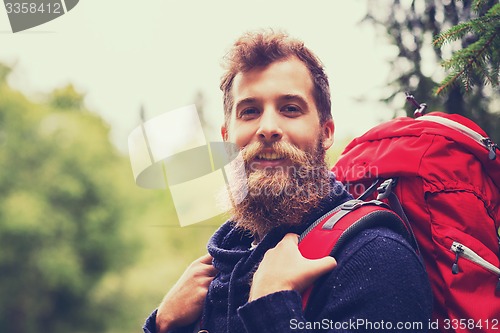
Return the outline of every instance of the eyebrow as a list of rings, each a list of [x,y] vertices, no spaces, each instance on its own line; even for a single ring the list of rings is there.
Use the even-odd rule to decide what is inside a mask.
[[[249,97],[250,98],[245,98],[237,102],[235,106],[235,110],[237,110],[243,106],[249,104],[253,104],[257,102],[258,100],[257,98]]]
[[[295,94],[287,94],[282,96],[279,98],[288,101],[293,100],[297,100],[304,104],[306,106],[308,106],[308,104],[306,100],[303,96]]]
[[[296,100],[303,104],[304,106],[308,106],[308,104],[306,100],[303,96],[296,94],[285,94],[281,96],[280,95],[279,100],[289,101],[293,101]],[[257,103],[259,99],[254,97],[249,97],[241,100],[236,103],[235,108],[237,110],[243,106],[247,105],[248,104],[253,104]]]

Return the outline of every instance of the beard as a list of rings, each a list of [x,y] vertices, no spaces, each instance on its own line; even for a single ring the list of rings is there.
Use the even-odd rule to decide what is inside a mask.
[[[317,145],[308,151],[304,151],[289,143],[283,142],[275,142],[269,147],[259,142],[249,145],[242,150],[246,171],[246,184],[242,184],[249,191],[240,203],[232,202],[230,212],[237,228],[242,229],[257,237],[262,237],[272,229],[282,225],[293,226],[301,224],[305,215],[315,209],[323,199],[329,195],[331,190],[330,173],[325,158],[325,151],[322,146],[323,138],[319,136]],[[259,169],[252,169],[252,162],[264,148],[270,148],[278,154],[290,160],[292,164],[288,166]]]

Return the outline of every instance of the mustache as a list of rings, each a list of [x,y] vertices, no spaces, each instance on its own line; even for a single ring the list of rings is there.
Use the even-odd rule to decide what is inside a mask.
[[[296,146],[290,143],[281,141],[275,142],[270,145],[266,145],[259,141],[250,144],[243,148],[241,152],[244,160],[247,163],[257,157],[265,149],[271,149],[275,153],[288,159],[295,163],[302,164],[307,162],[310,158],[310,154],[302,150]]]

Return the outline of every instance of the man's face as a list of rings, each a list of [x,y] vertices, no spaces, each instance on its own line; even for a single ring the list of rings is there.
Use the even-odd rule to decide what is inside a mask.
[[[264,146],[263,152],[252,161],[252,169],[259,169],[290,166],[290,160],[281,158],[270,146],[275,142],[284,142],[289,143],[304,151],[313,152],[318,145],[318,138],[323,137],[321,145],[324,150],[328,149],[333,142],[334,125],[331,119],[321,126],[319,120],[319,114],[313,96],[313,84],[309,71],[303,62],[294,57],[270,64],[263,68],[256,68],[248,72],[237,74],[233,81],[232,92],[234,102],[228,126],[223,126],[221,130],[224,140],[235,143],[240,149],[256,142],[261,142]]]
[[[232,90],[234,103],[229,123],[221,129],[224,140],[235,143],[242,150],[247,167],[248,187],[249,193],[241,203],[233,206],[233,218],[241,228],[261,236],[276,226],[284,224],[295,225],[301,222],[304,215],[317,205],[322,198],[329,194],[330,179],[324,158],[326,149],[330,147],[333,141],[333,120],[320,125],[318,112],[313,97],[313,83],[307,68],[298,58],[292,58],[239,74],[234,79]]]

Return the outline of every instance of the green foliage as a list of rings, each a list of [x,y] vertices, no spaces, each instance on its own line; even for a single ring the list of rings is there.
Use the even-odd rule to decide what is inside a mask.
[[[77,92],[74,87],[70,84],[62,88],[54,90],[49,97],[49,105],[55,109],[66,110],[82,110],[84,107],[84,96]]]
[[[4,64],[0,63],[0,85],[1,85],[5,82],[7,77],[9,74],[11,70],[12,69]]]
[[[449,73],[436,90],[437,96],[454,84],[459,82],[466,92],[470,91],[475,83],[484,84],[490,84],[494,87],[498,87],[499,81],[500,55],[500,3],[497,3],[487,11],[485,15],[479,17],[456,25],[436,37],[433,44],[437,47],[442,47],[443,44],[462,39],[471,34],[475,36],[476,41],[464,48],[455,52],[451,58],[442,63],[445,68]],[[485,5],[485,1],[475,0],[473,4],[473,8],[477,13]]]
[[[57,89],[48,95],[44,103],[34,102],[19,92],[11,89],[6,81],[12,69],[0,63],[0,191],[2,198],[0,205],[0,332],[26,333],[99,332],[114,333],[137,332],[150,312],[158,305],[166,291],[172,286],[191,261],[205,253],[207,240],[222,221],[221,217],[185,228],[180,228],[169,192],[144,190],[134,184],[128,157],[119,154],[109,142],[109,127],[98,116],[86,110],[83,96],[71,85]]]
[[[133,261],[133,243],[127,237],[123,228],[129,202],[120,193],[122,186],[113,175],[120,171],[127,161],[117,153],[108,140],[108,128],[100,118],[84,109],[81,97],[70,86],[55,92],[50,103],[34,103],[18,92],[11,90],[7,84],[0,84],[0,191],[2,198],[0,205],[0,326],[0,332],[102,332],[122,314],[121,297],[102,299],[96,294],[105,275],[122,270]]]

